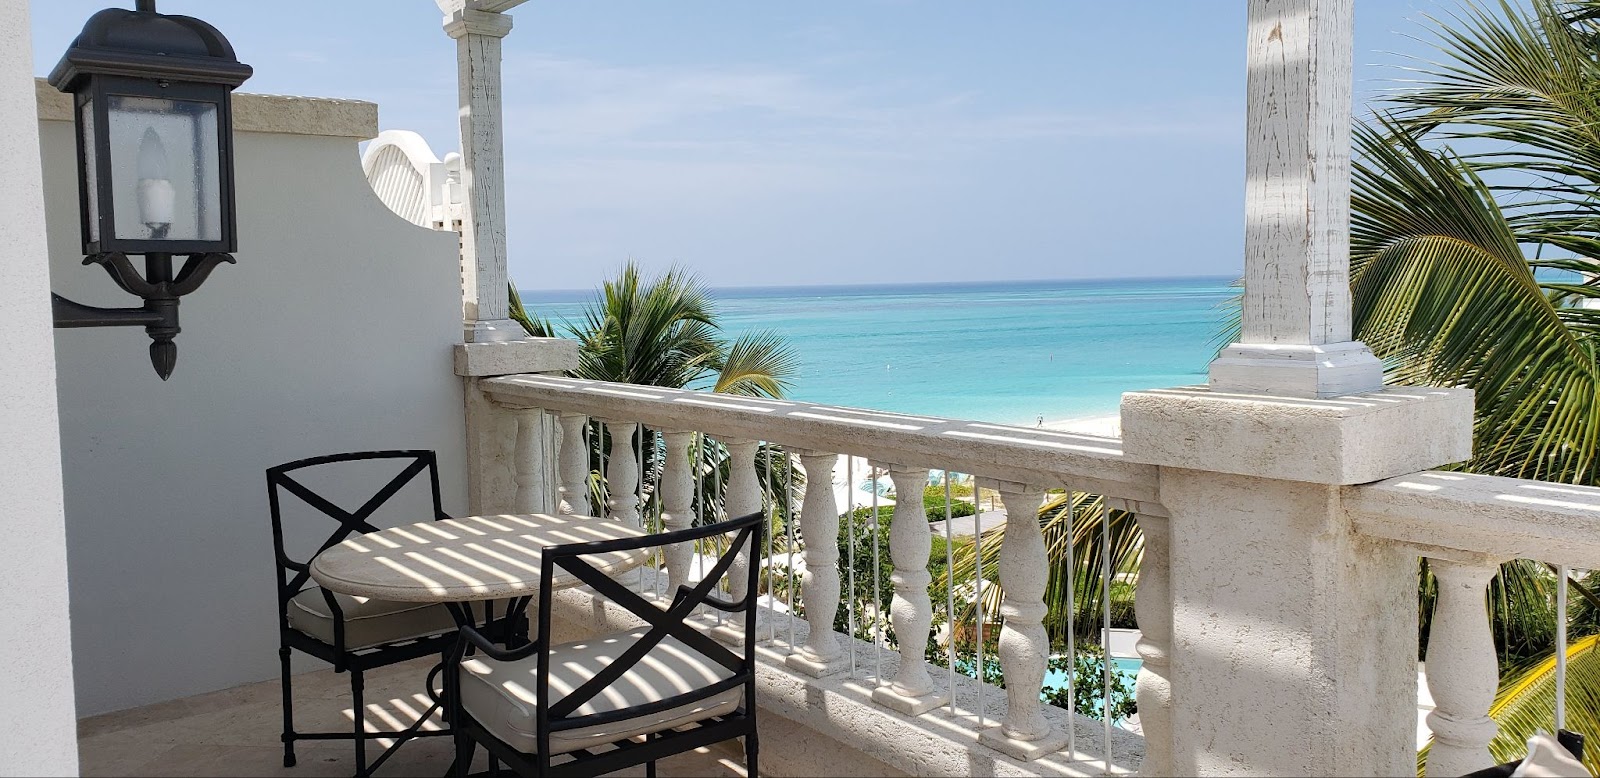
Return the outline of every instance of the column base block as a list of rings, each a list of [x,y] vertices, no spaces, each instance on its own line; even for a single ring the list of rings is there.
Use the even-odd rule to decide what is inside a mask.
[[[706,631],[713,639],[731,646],[743,646],[745,635],[742,625],[732,623],[732,621],[725,619],[723,624],[713,626]],[[767,619],[757,616],[755,634],[758,645],[764,638],[766,629]]]
[[[894,689],[892,685],[885,685],[875,688],[872,694],[873,701],[907,716],[917,716],[943,705],[949,701],[949,695],[933,692],[918,696],[910,696],[902,694]]]
[[[1068,744],[1068,736],[1063,732],[1053,729],[1041,738],[1027,741],[1013,739],[1004,734],[1001,726],[994,726],[981,732],[979,736],[980,743],[1021,761],[1033,761],[1045,755],[1059,751]]]
[[[826,677],[845,672],[848,668],[848,662],[844,660],[842,656],[826,661],[817,659],[802,651],[797,653],[789,654],[784,660],[787,667],[809,677],[816,678]]]

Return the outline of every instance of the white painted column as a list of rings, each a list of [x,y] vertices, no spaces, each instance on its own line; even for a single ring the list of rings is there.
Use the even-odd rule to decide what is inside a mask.
[[[928,481],[928,470],[889,464],[888,468],[895,487],[896,499],[889,536],[889,549],[894,568],[891,578],[894,588],[890,609],[890,620],[895,634],[901,661],[889,684],[879,686],[873,690],[873,700],[907,715],[919,715],[948,701],[948,696],[936,689],[924,658],[932,617],[932,606],[928,590],[932,578],[927,568],[930,551],[931,535],[922,496]]]
[[[545,453],[544,413],[541,408],[517,409],[514,414],[516,428],[514,458],[514,478],[516,489],[513,509],[517,513],[540,513],[548,510],[546,481],[549,462]]]
[[[463,296],[467,319],[464,323],[464,339],[470,343],[524,339],[526,332],[509,317],[508,285],[501,89],[501,39],[512,30],[512,18],[487,7],[508,8],[516,3],[487,3],[464,0],[436,0],[445,14],[444,31],[457,42],[458,91],[462,158],[461,179],[466,211],[462,226]]]
[[[1438,594],[1432,619],[1426,665],[1426,680],[1436,707],[1426,718],[1435,738],[1427,759],[1426,774],[1429,778],[1458,776],[1494,765],[1487,746],[1497,732],[1497,724],[1487,716],[1497,690],[1499,675],[1486,599],[1487,587],[1499,567],[1494,560],[1460,561],[1429,559],[1429,565],[1438,582]]]
[[[1168,675],[1172,633],[1172,603],[1169,579],[1169,530],[1166,518],[1140,513],[1136,517],[1143,537],[1143,548],[1136,591],[1135,612],[1141,636],[1136,646],[1142,662],[1136,681],[1138,716],[1145,739],[1145,753],[1139,773],[1145,776],[1173,776],[1171,713],[1173,702],[1171,684]]]
[[[694,518],[693,511],[694,486],[693,461],[690,449],[695,435],[691,432],[668,431],[664,434],[666,453],[664,467],[660,488],[662,492],[662,520],[667,532],[691,528]],[[680,586],[690,583],[690,570],[695,546],[691,541],[668,545],[664,550],[669,582],[668,599],[672,597]]]
[[[1349,229],[1353,0],[1249,0],[1246,174],[1246,258],[1241,341],[1224,350],[1209,368],[1213,389],[1311,397],[1331,397],[1369,391],[1382,386],[1382,366],[1365,345],[1351,340],[1349,273]]]
[[[722,440],[729,456],[729,480],[725,500],[726,518],[742,517],[762,510],[763,504],[761,488],[756,466],[757,442],[746,440]],[[752,536],[749,543],[739,551],[728,573],[730,598],[737,602],[750,594],[747,583],[753,552],[761,542],[761,537]],[[744,637],[741,625],[737,628],[730,622],[714,630],[715,635],[726,642],[742,644]]]
[[[608,517],[620,520],[636,526],[643,526],[638,492],[640,474],[633,442],[639,424],[629,421],[606,421],[605,426],[610,438],[607,460],[606,477]]]
[[[983,730],[980,741],[1017,759],[1032,760],[1060,749],[1067,743],[1067,734],[1053,727],[1044,714],[1040,693],[1047,668],[1051,642],[1041,621],[1047,612],[1043,599],[1050,571],[1038,515],[1044,491],[1036,486],[1001,481],[997,484],[1007,516],[999,563],[999,580],[1004,593],[999,611],[1004,619],[997,649],[1006,684],[1007,712],[999,726]]]
[[[590,515],[589,497],[590,450],[586,435],[589,417],[576,413],[564,412],[559,415],[559,491],[560,499],[559,512],[565,514]]]
[[[801,451],[800,455],[806,476],[805,490],[799,519],[801,532],[805,544],[804,557],[805,572],[802,587],[802,596],[809,628],[806,639],[798,651],[787,656],[785,665],[813,677],[821,677],[844,671],[846,664],[837,660],[842,656],[841,645],[834,630],[834,620],[840,603],[841,583],[837,567],[838,553],[839,508],[834,497],[833,478],[839,457],[833,453]]]
[[[6,542],[0,545],[0,567],[8,572],[0,596],[0,618],[10,638],[0,644],[0,664],[8,673],[7,700],[0,713],[0,770],[15,775],[78,775],[77,733],[68,600],[68,579],[54,345],[39,137],[28,4],[25,0],[0,1],[0,103],[0,211],[0,257],[8,269],[7,282],[0,286],[0,316],[8,336],[0,340],[0,405],[5,408],[6,423],[0,426],[0,464],[7,476],[0,503],[6,523]]]

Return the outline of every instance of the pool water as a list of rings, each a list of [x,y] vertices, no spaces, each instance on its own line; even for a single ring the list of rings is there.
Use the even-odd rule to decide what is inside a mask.
[[[1133,689],[1142,662],[1139,658],[1112,657],[1112,672],[1121,678],[1129,690]],[[1075,697],[1088,699],[1093,709],[1098,713],[1103,707],[1103,687],[1097,675],[1096,683],[1087,688],[1081,687],[1075,689]],[[1044,690],[1055,688],[1065,688],[1068,683],[1068,671],[1064,670],[1047,670],[1043,685]]]

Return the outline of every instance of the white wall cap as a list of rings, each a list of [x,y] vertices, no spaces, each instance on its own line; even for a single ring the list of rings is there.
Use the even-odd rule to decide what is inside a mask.
[[[579,345],[577,341],[558,338],[524,338],[526,339],[491,342],[458,343],[454,348],[455,373],[469,377],[512,375],[532,373],[564,372],[578,367]]]
[[[240,93],[233,93],[233,122],[235,131],[369,139],[378,135],[378,109],[376,104],[362,100]],[[71,95],[57,90],[42,79],[36,79],[39,120],[73,122],[74,113]]]
[[[1473,393],[1465,389],[1391,387],[1379,391],[1328,399],[1299,398],[1219,391],[1201,386],[1124,393],[1121,409],[1124,454],[1129,460],[1160,466],[1334,485],[1359,484],[1433,468],[1471,458]]]

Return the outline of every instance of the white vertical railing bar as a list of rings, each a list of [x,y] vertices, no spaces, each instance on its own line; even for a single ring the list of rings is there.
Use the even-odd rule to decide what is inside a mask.
[[[1067,676],[1068,691],[1067,698],[1067,709],[1076,715],[1076,676],[1075,621],[1076,608],[1075,589],[1075,544],[1071,542],[1079,499],[1081,495],[1069,487],[1067,505],[1068,515],[1069,539],[1067,546],[1066,586],[1067,618],[1067,654],[1069,665]],[[1069,754],[1076,754],[1076,727],[1069,725],[1067,731]]]
[[[982,514],[981,497],[981,485],[975,476],[973,480],[975,513],[974,527],[975,551],[975,623],[976,627],[974,676],[978,683],[976,684],[977,694],[975,703],[977,715],[977,724],[980,729],[987,725],[984,704],[984,691],[986,684],[984,645],[986,636],[986,626],[984,610],[984,595],[985,583],[983,563],[983,545],[984,533],[979,520]]]
[[[1101,553],[1102,557],[1102,603],[1103,615],[1101,635],[1103,692],[1102,707],[1104,761],[1105,775],[1111,775],[1111,683],[1112,661],[1110,649],[1111,593],[1112,569],[1110,551],[1110,511],[1103,500],[1101,507],[1102,521]]]
[[[788,542],[786,568],[786,584],[788,616],[788,646],[791,653],[795,648],[795,606],[796,584],[794,570],[794,558],[796,543],[796,537],[793,506],[795,497],[794,482],[795,467],[789,451],[786,447],[783,452],[785,496],[783,507]]]
[[[1567,683],[1567,643],[1569,568],[1563,565],[1558,567],[1558,581],[1556,608],[1556,651],[1554,724],[1557,730],[1564,728],[1565,722]]]
[[[638,424],[637,429],[636,457],[639,474],[637,492],[640,508],[640,522],[647,531],[651,530],[646,514],[646,491],[645,486],[648,475],[644,467],[645,460],[644,447],[647,435],[643,424]],[[636,570],[639,593],[643,595],[645,585],[644,564]]]
[[[610,484],[606,477],[609,469],[607,452],[604,440],[607,427],[604,421],[594,419],[594,432],[590,436],[597,452],[598,474],[597,482],[600,487],[605,518],[612,518],[610,494]]]
[[[848,584],[846,600],[847,604],[847,617],[849,636],[847,643],[850,649],[850,674],[853,679],[857,671],[856,654],[857,637],[856,633],[855,568],[855,542],[854,529],[855,485],[853,473],[854,456],[846,455],[846,473],[847,487],[846,491],[847,545],[847,566]]]
[[[953,521],[951,475],[949,470],[945,470],[943,475],[946,506],[944,531],[946,556],[947,622],[946,638],[947,644],[949,712],[953,718],[956,714],[956,635],[957,621],[954,603],[954,592],[955,586],[953,560],[952,526]],[[977,527],[976,508],[973,515],[975,531]]]
[[[774,473],[772,467],[770,442],[760,443],[765,470],[764,479],[766,483],[764,511],[767,519],[765,572],[769,607],[775,611],[776,599],[774,592],[774,536],[771,530],[771,521],[778,508]],[[774,620],[769,619],[767,640],[768,644],[775,641],[776,624]]]
[[[879,521],[879,468],[876,462],[869,462],[872,482],[872,510],[868,525],[871,537],[873,556],[872,568],[873,596],[872,608],[873,628],[873,640],[875,667],[873,679],[877,683],[882,683],[881,588],[881,565]]]

